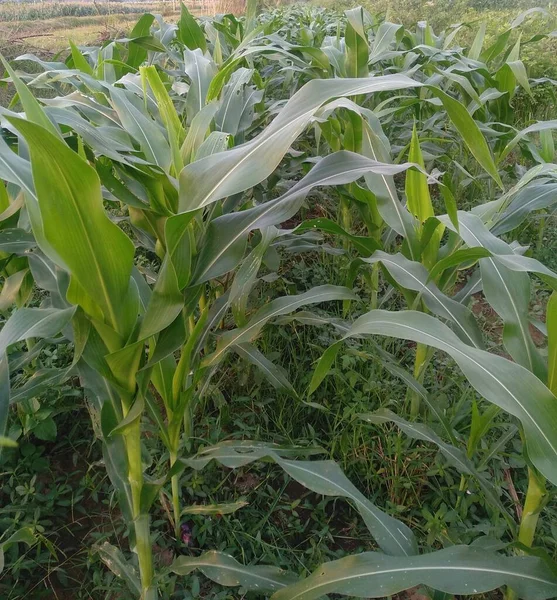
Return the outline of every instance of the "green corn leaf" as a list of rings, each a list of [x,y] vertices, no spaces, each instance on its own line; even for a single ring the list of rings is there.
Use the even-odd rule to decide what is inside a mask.
[[[276,567],[269,566],[243,565],[227,554],[215,551],[209,551],[198,557],[180,556],[174,561],[170,567],[171,572],[181,576],[187,575],[196,570],[200,570],[206,577],[222,586],[231,587],[241,586],[243,589],[264,592],[272,592],[283,588],[297,580],[296,576]]]
[[[5,354],[10,345],[28,338],[42,338],[54,336],[67,326],[75,312],[76,308],[72,307],[67,309],[47,308],[43,309],[37,308],[25,308],[14,311],[6,322],[0,332],[0,356]]]
[[[14,228],[0,230],[0,251],[8,253],[21,254],[26,253],[24,252],[36,246],[36,242],[33,235],[22,229]]]
[[[529,457],[537,468],[552,482],[557,482],[557,400],[547,387],[532,373],[523,367],[504,358],[466,345],[445,325],[430,315],[413,311],[393,312],[374,310],[356,320],[346,337],[362,335],[382,335],[407,339],[439,349],[449,354],[458,364],[472,386],[485,398],[518,418],[524,427]]]
[[[541,148],[540,153],[543,159],[548,163],[552,163],[555,157],[555,148],[553,134],[552,130],[545,130],[540,132],[540,142]]]
[[[388,409],[381,409],[373,413],[360,415],[360,418],[367,422],[376,424],[393,422],[411,439],[424,441],[435,444],[448,462],[460,472],[475,477],[489,502],[493,507],[497,507],[500,512],[506,513],[500,499],[500,494],[493,484],[486,480],[476,469],[463,450],[445,442],[428,426],[418,423],[410,422],[400,417]]]
[[[368,62],[369,56],[369,46],[364,24],[364,15],[362,6],[346,11],[345,14],[347,19],[345,35],[345,40],[347,51],[345,65],[347,76],[355,78],[369,76]]]
[[[26,381],[24,385],[12,390],[10,401],[12,403],[17,403],[38,397],[46,391],[62,383],[72,376],[73,365],[69,368],[50,368],[40,369],[34,372],[32,376]]]
[[[188,119],[188,123],[192,123],[193,118],[201,111],[206,104],[210,84],[214,77],[216,72],[216,66],[213,61],[203,54],[200,49],[192,50],[186,48],[184,69],[191,81],[191,83],[186,100],[186,110]]]
[[[498,157],[498,162],[501,163],[510,153],[522,139],[530,134],[545,131],[549,131],[557,128],[557,120],[552,120],[550,121],[541,121],[529,126],[517,133],[513,139],[506,145],[501,153]]]
[[[95,548],[100,558],[115,575],[125,581],[129,588],[134,594],[141,595],[142,591],[138,573],[132,564],[128,562],[120,550],[107,542],[104,542]]]
[[[482,21],[477,31],[473,42],[468,52],[468,58],[474,60],[478,60],[480,56],[484,41],[486,31],[487,21]]]
[[[500,188],[503,189],[503,185],[488,145],[478,126],[466,109],[459,101],[446,94],[438,88],[429,86],[429,89],[432,94],[440,99],[452,122],[471,152],[478,162],[495,181]]]
[[[119,416],[116,411],[118,402],[113,404],[113,391],[107,379],[103,378],[100,372],[94,370],[84,361],[79,361],[78,366],[79,376],[87,398],[100,414],[101,427],[103,435],[103,460],[112,484],[118,493],[119,504],[125,519],[132,519],[132,499],[130,485],[128,479],[129,470],[126,450],[122,436],[109,436],[110,432],[115,428],[122,417],[121,410]],[[137,580],[137,575],[133,576],[135,569],[126,569],[127,562],[118,554],[112,557],[115,561],[115,566],[120,569],[118,565],[122,564],[122,572],[115,571],[116,575],[125,579],[131,574],[129,584]],[[107,556],[111,556],[110,547],[107,551]],[[135,584],[132,584],[131,589],[135,589]]]
[[[440,260],[433,266],[429,273],[428,279],[433,280],[444,273],[447,270],[460,265],[464,263],[468,265],[477,261],[481,258],[491,256],[491,253],[486,249],[482,247],[478,247],[476,248],[471,248],[459,249]]]
[[[9,549],[13,544],[24,543],[28,546],[32,546],[36,540],[32,527],[22,527],[16,531],[4,541],[0,541],[0,573],[3,571],[5,562],[4,557],[4,552]],[[8,438],[2,438],[7,446],[12,444],[8,443],[13,440],[8,440]],[[0,448],[3,446],[0,442]]]
[[[147,49],[131,40],[128,45],[128,54],[126,62],[132,68],[136,69],[144,62],[147,57]],[[155,19],[154,15],[147,13],[142,15],[130,33],[130,37],[132,40],[149,36],[151,27]]]
[[[288,373],[281,367],[273,363],[251,344],[247,343],[235,345],[232,348],[238,355],[244,358],[257,367],[273,387],[278,390],[284,391],[294,397],[297,397],[297,393],[288,379]]]
[[[410,169],[406,174],[405,189],[408,209],[423,225],[429,218],[434,216],[434,212],[428,185],[427,176],[425,173],[416,169]],[[442,234],[442,228],[436,228],[434,222],[434,229],[428,242],[421,242],[423,261],[427,266],[431,266],[435,262]],[[409,162],[416,164],[423,169],[425,168],[423,157],[415,124],[414,123],[408,158]]]
[[[371,172],[392,176],[409,168],[410,164],[395,165],[383,164],[357,154],[345,151],[340,151],[324,158],[303,178],[284,194],[278,198],[250,209],[221,216],[211,222],[205,236],[205,241],[198,256],[191,284],[201,283],[228,272],[238,265],[244,254],[247,237],[250,231],[281,223],[289,219],[298,211],[307,195],[314,187],[322,185],[339,185],[353,182]]]
[[[374,343],[374,350],[373,354],[366,354],[365,357],[377,361],[390,373],[404,382],[407,386],[424,400],[432,414],[434,414],[436,418],[442,426],[453,444],[458,443],[451,425],[440,406],[419,381],[412,376],[408,371],[399,365],[397,359],[377,344]]]
[[[230,134],[216,131],[210,133],[200,146],[196,155],[196,159],[200,160],[205,157],[214,154],[225,151],[229,147],[229,143],[231,138]]]
[[[263,91],[256,88],[250,84],[255,72],[251,69],[240,68],[234,72],[223,90],[221,107],[215,117],[215,122],[220,131],[228,133],[235,136],[241,131],[243,131],[250,126],[254,115],[254,106],[262,100],[263,95]]]
[[[125,433],[137,425],[143,414],[145,406],[144,398],[140,395],[139,395],[134,402],[124,419],[121,421],[110,431],[109,436],[120,435],[125,435]]]
[[[255,29],[257,21],[258,0],[247,0],[246,3],[245,26],[244,27],[244,35],[248,35]]]
[[[248,505],[248,502],[244,501],[236,501],[227,503],[202,505],[196,504],[183,508],[181,512],[182,515],[187,514],[216,515],[221,515],[232,514]]]
[[[196,153],[203,142],[208,132],[212,121],[219,107],[218,102],[212,102],[202,108],[195,116],[192,120],[185,139],[181,149],[182,162],[186,165],[195,160]]]
[[[178,25],[177,38],[192,51],[198,48],[204,53],[207,51],[207,45],[204,33],[197,21],[191,14],[183,3],[181,1],[181,13]]]
[[[324,564],[309,577],[274,594],[271,600],[312,600],[334,593],[360,598],[383,598],[419,585],[424,585],[449,594],[464,595],[485,593],[509,584],[523,600],[545,600],[554,597],[557,592],[557,577],[542,559],[533,557],[508,557],[478,548],[463,546],[455,546],[420,556],[404,557],[392,557],[372,552],[368,552]]]
[[[257,276],[265,255],[271,243],[276,237],[278,233],[277,229],[273,227],[262,229],[262,235],[261,240],[244,261],[236,273],[230,289],[229,301],[231,305],[235,321],[238,326],[243,326],[247,322],[246,315],[248,298],[257,280]]]
[[[438,316],[449,321],[460,339],[469,345],[479,348],[483,347],[482,336],[471,311],[461,304],[453,300],[441,292],[432,281],[428,281],[429,275],[426,269],[422,264],[408,260],[401,254],[390,255],[378,250],[372,257],[363,259],[364,262],[371,264],[381,262],[389,272],[395,281],[404,288],[417,292],[421,295],[428,309]]]
[[[202,469],[212,460],[216,460],[225,466],[231,468],[237,468],[265,458],[270,458],[299,483],[316,493],[321,495],[342,497],[350,500],[358,510],[370,531],[383,551],[395,555],[411,555],[417,552],[416,541],[412,532],[407,526],[382,511],[372,503],[354,486],[335,462],[327,460],[310,461],[290,460],[284,456],[300,454],[301,449],[286,450],[277,446],[267,445],[260,443],[243,441],[241,442],[226,442],[206,449],[191,459],[182,459],[180,463],[195,469]]]
[[[544,184],[534,183],[525,187],[516,194],[502,213],[495,218],[495,223],[491,230],[494,234],[498,236],[513,230],[523,223],[530,213],[533,211],[551,207],[557,202],[557,183],[553,183],[549,182]]]
[[[353,235],[345,230],[332,220],[327,218],[317,218],[305,221],[296,227],[293,233],[301,233],[307,231],[320,230],[333,235],[349,240],[357,251],[364,256],[368,256],[378,249],[379,245],[377,241],[370,237]]]
[[[195,210],[223,198],[251,188],[272,173],[292,143],[307,126],[315,112],[326,102],[336,97],[354,96],[359,94],[410,88],[420,85],[403,75],[391,75],[364,79],[313,80],[306,84],[292,97],[269,127],[252,140],[225,152],[210,156],[186,166],[180,174],[180,212]]]
[[[127,92],[119,88],[113,87],[111,90],[111,99],[114,107],[126,131],[130,133],[138,142],[147,160],[165,170],[168,170],[172,161],[171,148],[162,131],[159,125],[148,116],[136,108],[128,98]]]
[[[383,53],[387,52],[392,43],[395,41],[398,33],[402,28],[401,24],[391,23],[386,21],[381,23],[375,35],[371,49],[370,58],[372,63],[380,60]]]
[[[93,69],[77,46],[70,40],[70,44],[71,54],[74,65],[75,68],[89,75],[93,76]]]
[[[0,458],[1,456],[3,447],[10,446],[5,435],[9,413],[9,409],[11,400],[10,389],[10,378],[8,362],[8,358],[5,350],[0,356],[0,436],[4,441],[0,445]],[[0,337],[2,333],[0,332]]]
[[[36,124],[39,125],[56,137],[61,138],[60,133],[47,116],[44,110],[25,84],[24,84],[1,54],[0,59],[4,65],[16,89],[19,100],[25,112],[27,119]]]
[[[507,29],[497,37],[494,43],[481,53],[479,57],[479,61],[487,64],[488,63],[498,57],[505,49],[511,33],[513,29]]]
[[[3,138],[0,137],[0,178],[7,182],[12,183],[18,186],[30,196],[34,199],[35,192],[30,163],[11,150]]]
[[[546,382],[546,369],[542,359],[533,342],[529,331],[528,316],[530,297],[530,280],[527,271],[531,268],[538,269],[551,277],[555,275],[535,260],[515,254],[508,244],[492,235],[478,216],[459,210],[458,217],[460,226],[459,231],[462,238],[469,247],[482,247],[490,251],[492,257],[480,258],[480,266],[483,288],[487,300],[504,321],[503,340],[508,351],[515,360],[538,375],[542,380]]]
[[[216,351],[206,359],[205,365],[209,366],[218,363],[231,346],[242,344],[250,341],[256,337],[267,322],[272,318],[293,312],[299,308],[312,304],[337,300],[356,300],[357,296],[347,288],[341,286],[327,285],[321,285],[301,294],[280,297],[259,309],[245,326],[225,333],[218,339]]]
[[[342,345],[340,341],[328,347],[319,360],[317,365],[312,375],[308,390],[308,397],[312,395],[313,393],[320,385],[329,372]]]
[[[548,302],[546,312],[546,319],[548,335],[548,387],[557,397],[557,292],[554,292],[551,296]]]
[[[532,14],[540,13],[549,17],[550,13],[546,9],[539,7],[535,7],[526,10],[520,13],[512,22],[510,26],[512,30],[513,29],[522,25],[525,20]]]
[[[155,97],[161,117],[167,132],[172,152],[174,167],[177,175],[183,166],[180,148],[185,138],[185,131],[171,99],[155,67],[152,65],[147,67],[140,67],[140,73],[145,86],[147,82]]]
[[[100,184],[96,171],[60,140],[40,127],[30,122],[12,118],[12,122],[26,139],[30,150],[31,162],[45,235],[48,241],[64,262],[61,266],[69,270],[73,279],[101,309],[105,319],[116,330],[120,329],[123,322],[120,315],[128,308],[123,300],[128,296],[134,252],[133,243],[108,217],[104,211]],[[66,227],[60,228],[60,222],[64,222]]]
[[[63,108],[47,107],[46,112],[50,116],[61,126],[65,125],[71,127],[95,153],[110,158],[119,163],[126,165],[130,165],[134,162],[142,162],[142,159],[130,156],[126,157],[123,153],[130,153],[134,151],[133,146],[129,138],[123,140],[121,134],[113,135],[113,129],[104,127],[94,127],[85,119],[80,117],[77,113],[71,112]]]
[[[410,257],[414,260],[418,259],[417,236],[418,222],[403,204],[399,200],[394,180],[392,175],[370,172],[365,175],[366,186],[376,197],[378,210],[381,216],[390,227],[405,239],[408,244]],[[388,142],[381,128],[380,122],[376,119],[369,122],[363,121],[362,154],[374,160],[386,163],[392,162]]]
[[[133,38],[126,38],[122,41],[132,42],[137,45],[146,50],[154,52],[166,52],[166,47],[155,37],[150,35],[146,35]],[[103,64],[126,64],[124,63],[120,63],[120,61],[116,61],[109,59],[105,59]]]
[[[407,199],[407,204],[409,209],[417,218],[421,223],[425,222],[428,218],[434,216],[434,212],[429,191],[427,180],[427,176],[422,172],[411,168],[406,174],[405,190]],[[420,167],[425,168],[423,157],[415,124],[414,124],[408,157],[408,161],[419,165]]]
[[[180,290],[179,283],[171,253],[167,252],[159,271],[157,279],[143,317],[139,334],[139,339],[144,339],[156,334],[170,326],[182,311],[184,304],[184,297]],[[170,219],[166,222],[169,223]]]
[[[136,377],[144,349],[142,340],[137,342],[126,345],[113,352],[106,354],[104,358],[110,369],[111,373],[106,375],[110,379],[116,382],[121,389],[125,390],[126,393],[133,396],[137,386]]]

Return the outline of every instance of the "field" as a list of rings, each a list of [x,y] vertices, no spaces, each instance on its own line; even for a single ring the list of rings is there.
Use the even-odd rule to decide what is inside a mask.
[[[487,0],[379,1],[360,6],[349,3],[262,4],[249,0],[246,5],[147,3],[5,3],[0,6],[3,74],[0,103],[0,598],[8,600],[257,600],[309,600],[373,598],[400,600],[549,600],[557,597],[557,312],[556,11],[550,4],[539,7]]]
[[[101,3],[85,2],[79,3],[65,2],[19,3],[8,2],[0,4],[0,49],[3,54],[11,58],[28,51],[45,55],[53,55],[68,48],[68,39],[79,45],[93,44],[105,40],[124,36],[135,23],[140,15],[145,12],[160,13],[176,19],[179,13],[173,3]],[[202,7],[192,7],[195,11]]]

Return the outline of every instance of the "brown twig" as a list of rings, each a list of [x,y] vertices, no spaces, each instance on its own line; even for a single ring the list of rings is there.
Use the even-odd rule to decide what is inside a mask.
[[[522,519],[522,506],[512,479],[512,477],[510,469],[504,469],[504,476],[507,482],[509,487],[509,492],[514,503],[518,521],[520,522]]]
[[[42,37],[51,37],[54,35],[51,33],[45,33],[43,34],[34,34],[18,36],[13,38],[10,38],[7,40],[9,44],[10,43],[18,42],[29,38]]]

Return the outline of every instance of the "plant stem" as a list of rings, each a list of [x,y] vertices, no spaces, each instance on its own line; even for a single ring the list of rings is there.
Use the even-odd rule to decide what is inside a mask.
[[[148,514],[140,514],[134,521],[135,526],[136,550],[138,557],[142,591],[141,600],[157,600],[158,596],[157,590],[153,585],[153,576],[152,551],[150,537],[150,526]]]
[[[141,427],[139,418],[125,434],[125,439],[128,461],[128,478],[132,495],[132,514],[134,523],[136,550],[138,557],[142,591],[141,600],[156,600],[158,595],[156,590],[153,586],[153,575],[152,552],[150,537],[149,515],[141,513],[141,493],[143,485],[143,472],[141,452]]]
[[[173,475],[171,478],[171,486],[173,510],[174,522],[174,529],[176,540],[178,540],[180,535],[180,516],[181,510],[179,481],[180,477],[179,475]],[[172,468],[175,463],[177,459],[176,455],[171,454],[170,459],[170,467]]]
[[[455,506],[455,511],[459,512],[458,511],[460,507],[466,486],[467,481],[466,476],[462,473],[460,482],[458,495],[457,500]]]
[[[518,537],[519,542],[528,547],[532,546],[540,513],[543,507],[546,491],[544,478],[529,467],[528,472],[529,476],[527,493],[525,499]]]
[[[541,217],[538,229],[537,251],[539,253],[540,251],[543,247],[543,240],[546,220],[545,217]]]
[[[352,218],[350,208],[350,203],[344,198],[342,198],[340,206],[341,214],[341,226],[345,231],[350,232]],[[345,248],[349,248],[349,241],[344,239],[343,244]]]
[[[371,283],[372,292],[371,290],[371,309],[373,310],[377,309],[378,305],[378,298],[379,276],[379,263],[375,262],[372,266]]]
[[[518,536],[518,542],[529,548],[532,547],[540,513],[543,508],[546,494],[545,479],[530,467],[528,470],[528,486],[521,519]],[[507,588],[505,595],[505,600],[518,600],[518,595],[511,588]]]
[[[414,368],[414,378],[422,384],[423,380],[428,359],[428,346],[418,343],[416,349],[416,354]],[[412,418],[416,418],[418,415],[420,410],[421,398],[417,392],[409,390],[409,394],[411,401],[410,413]]]

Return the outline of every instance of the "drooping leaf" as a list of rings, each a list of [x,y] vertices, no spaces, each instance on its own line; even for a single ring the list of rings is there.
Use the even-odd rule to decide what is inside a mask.
[[[195,570],[199,570],[207,577],[218,584],[228,587],[241,587],[247,590],[272,592],[283,588],[297,580],[296,576],[273,566],[243,565],[227,554],[215,551],[209,551],[198,557],[180,556],[170,565],[170,570],[178,575],[187,575]]]
[[[491,230],[494,234],[498,236],[513,230],[521,224],[529,215],[533,211],[553,206],[557,201],[557,183],[548,182],[544,184],[535,183],[525,187],[515,195],[502,213],[497,216],[495,223]]]
[[[385,266],[397,283],[403,287],[420,293],[427,307],[436,315],[447,320],[452,324],[452,328],[465,343],[478,348],[483,348],[482,336],[472,312],[464,306],[442,293],[432,281],[428,281],[428,272],[422,264],[408,260],[401,254],[390,255],[381,251],[376,251],[372,257],[363,259],[367,263],[373,264],[379,261]]]
[[[258,368],[273,387],[279,390],[282,390],[295,397],[297,397],[296,391],[288,379],[287,372],[281,367],[273,363],[251,344],[247,343],[233,345],[232,349],[240,356],[246,359]]]
[[[28,88],[18,76],[1,54],[0,58],[12,80],[17,92],[19,100],[25,112],[27,118],[32,122],[42,127],[53,135],[60,138],[60,133],[47,116],[44,110]]]
[[[528,321],[528,312],[530,297],[530,281],[527,271],[527,265],[536,268],[530,259],[515,254],[508,244],[492,235],[478,216],[460,210],[458,214],[460,235],[469,247],[484,247],[492,253],[492,257],[480,258],[480,265],[483,289],[488,302],[504,320],[504,328],[503,337],[506,348],[515,360],[538,375],[545,382],[546,369],[530,335]],[[545,272],[545,268],[540,263],[540,269]]]
[[[350,481],[334,461],[310,461],[292,460],[284,457],[300,454],[304,450],[298,448],[286,449],[255,442],[241,441],[243,442],[227,442],[205,449],[192,459],[182,459],[181,463],[195,469],[203,469],[212,459],[230,468],[237,468],[267,457],[271,459],[282,468],[294,479],[309,489],[321,495],[343,497],[352,501],[364,520],[368,528],[383,551],[396,555],[408,555],[415,554],[417,550],[416,541],[412,532],[406,525],[383,512],[367,499]]]
[[[471,461],[466,455],[465,451],[445,442],[428,426],[420,423],[411,422],[404,419],[387,409],[380,409],[372,413],[359,415],[363,420],[370,423],[384,423],[393,422],[411,439],[421,440],[435,444],[449,463],[455,467],[459,472],[474,476],[489,502],[493,507],[497,507],[502,512],[506,512],[500,500],[500,493],[496,489],[475,467]]]
[[[398,337],[437,348],[449,354],[461,368],[472,386],[485,398],[518,418],[524,427],[529,457],[538,469],[552,482],[557,482],[557,462],[554,458],[557,454],[557,404],[555,396],[533,373],[523,367],[504,358],[464,344],[447,326],[431,316],[414,311],[394,312],[374,310],[356,320],[346,337],[369,334]]]
[[[362,79],[312,80],[301,88],[288,102],[270,126],[252,140],[218,155],[210,156],[186,166],[180,174],[180,210],[185,212],[198,209],[222,198],[249,189],[267,177],[276,167],[292,143],[306,127],[315,112],[326,102],[332,98],[415,87],[419,84],[405,76],[393,75]]]
[[[243,257],[247,236],[250,231],[281,223],[292,217],[299,209],[305,197],[314,187],[322,185],[339,185],[352,182],[369,173],[385,174],[390,176],[405,170],[410,166],[406,163],[399,165],[383,164],[357,154],[345,151],[340,151],[324,158],[301,180],[280,197],[247,210],[221,216],[211,222],[205,236],[205,241],[198,256],[192,283],[200,283],[213,277],[217,277],[233,269]]]
[[[141,585],[138,574],[134,566],[128,562],[120,550],[107,542],[104,542],[95,548],[101,559],[114,574],[125,581],[132,593],[140,595],[142,591]]]
[[[37,308],[23,308],[15,311],[6,322],[0,332],[0,357],[6,352],[9,346],[27,338],[41,338],[54,336],[60,332],[70,321],[75,312],[75,307],[65,308],[67,309],[47,308],[43,309]]]
[[[377,553],[368,552],[324,564],[309,577],[274,594],[271,600],[310,600],[322,598],[324,594],[336,593],[359,598],[382,598],[421,585],[451,594],[464,595],[485,593],[508,584],[524,600],[544,600],[554,597],[557,592],[557,579],[555,575],[542,559],[533,557],[508,557],[478,548],[465,546],[454,546],[443,550],[412,557],[392,557]]]
[[[300,308],[307,305],[335,300],[354,300],[358,297],[346,287],[330,285],[321,285],[301,294],[280,297],[259,309],[246,325],[240,328],[229,331],[221,335],[217,343],[217,349],[212,355],[208,356],[205,362],[207,366],[217,363],[230,347],[250,341],[256,337],[267,322],[274,317],[291,313]]]

